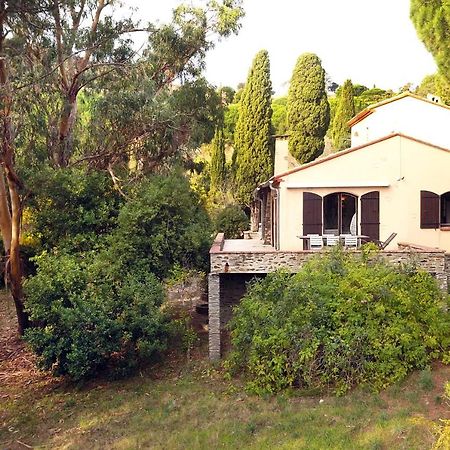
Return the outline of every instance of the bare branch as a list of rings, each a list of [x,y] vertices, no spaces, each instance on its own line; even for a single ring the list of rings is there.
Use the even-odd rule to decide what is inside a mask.
[[[52,14],[54,18],[55,22],[55,33],[57,50],[58,66],[62,80],[63,85],[66,90],[69,88],[66,71],[65,70],[64,63],[65,59],[64,58],[62,30],[60,11],[59,7],[58,0],[54,0],[53,6],[53,10]]]

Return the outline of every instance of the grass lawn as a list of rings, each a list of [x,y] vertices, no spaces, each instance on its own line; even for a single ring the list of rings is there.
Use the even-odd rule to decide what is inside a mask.
[[[75,386],[35,371],[33,357],[11,335],[11,329],[5,326],[6,320],[10,323],[13,316],[10,306],[0,297],[0,326],[0,386],[0,448],[123,449],[151,448],[178,449],[232,448],[269,449],[430,449],[434,441],[433,426],[441,418],[450,418],[450,408],[442,397],[444,382],[450,378],[450,368],[437,364],[431,372],[416,373],[403,383],[392,387],[379,395],[357,390],[342,398],[330,396],[301,396],[300,391],[264,398],[247,395],[239,382],[225,382],[218,367],[209,364],[205,357],[206,349],[204,343],[197,351],[195,361],[188,363],[180,356],[170,356],[166,362],[124,381],[98,380],[83,386]]]

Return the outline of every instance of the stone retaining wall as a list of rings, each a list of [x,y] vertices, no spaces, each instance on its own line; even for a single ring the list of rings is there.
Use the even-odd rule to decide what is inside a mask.
[[[211,254],[211,273],[223,273],[260,274],[269,273],[281,268],[291,271],[296,271],[309,259],[318,253],[314,251],[292,252],[285,252],[280,251],[267,253],[262,252],[236,253],[227,253],[223,252]],[[389,251],[380,253],[382,257],[395,264],[414,264],[435,276],[438,281],[441,288],[446,291],[448,287],[448,279],[450,276],[450,256],[442,252]]]
[[[210,358],[215,359],[221,358],[221,332],[231,316],[233,306],[238,303],[245,293],[246,283],[256,275],[260,276],[274,271],[281,268],[294,272],[299,270],[305,262],[318,252],[316,251],[286,252],[270,250],[269,251],[229,252],[223,252],[223,238],[216,240],[210,253],[211,259],[211,272],[209,276]],[[421,268],[435,276],[442,290],[447,292],[450,285],[450,255],[442,251],[425,251],[403,250],[397,251],[381,252],[381,256],[393,264],[411,264]],[[359,254],[359,250],[354,253]]]

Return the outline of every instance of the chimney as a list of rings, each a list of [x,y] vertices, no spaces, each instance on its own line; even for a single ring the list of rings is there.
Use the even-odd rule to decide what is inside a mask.
[[[295,159],[290,153],[288,147],[288,135],[277,135],[279,136],[274,136],[275,140],[275,156],[274,171],[274,175],[280,174],[299,166],[298,162]]]

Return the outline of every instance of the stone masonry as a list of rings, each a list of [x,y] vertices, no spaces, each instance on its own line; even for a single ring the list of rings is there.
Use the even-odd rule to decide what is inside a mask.
[[[236,292],[236,286],[229,283],[230,275],[235,274],[259,275],[266,274],[281,268],[295,272],[318,251],[301,251],[295,252],[277,251],[271,247],[252,248],[248,251],[224,251],[224,239],[223,234],[219,234],[216,238],[210,251],[211,265],[211,272],[209,276],[209,354],[211,359],[219,359],[221,355],[221,331],[231,315],[231,305],[236,304],[237,299],[228,299],[227,292],[231,285]],[[430,249],[418,251],[407,249],[403,250],[382,252],[383,257],[394,264],[413,264],[425,270],[435,276],[442,290],[447,292],[450,285],[450,255],[443,251]]]

